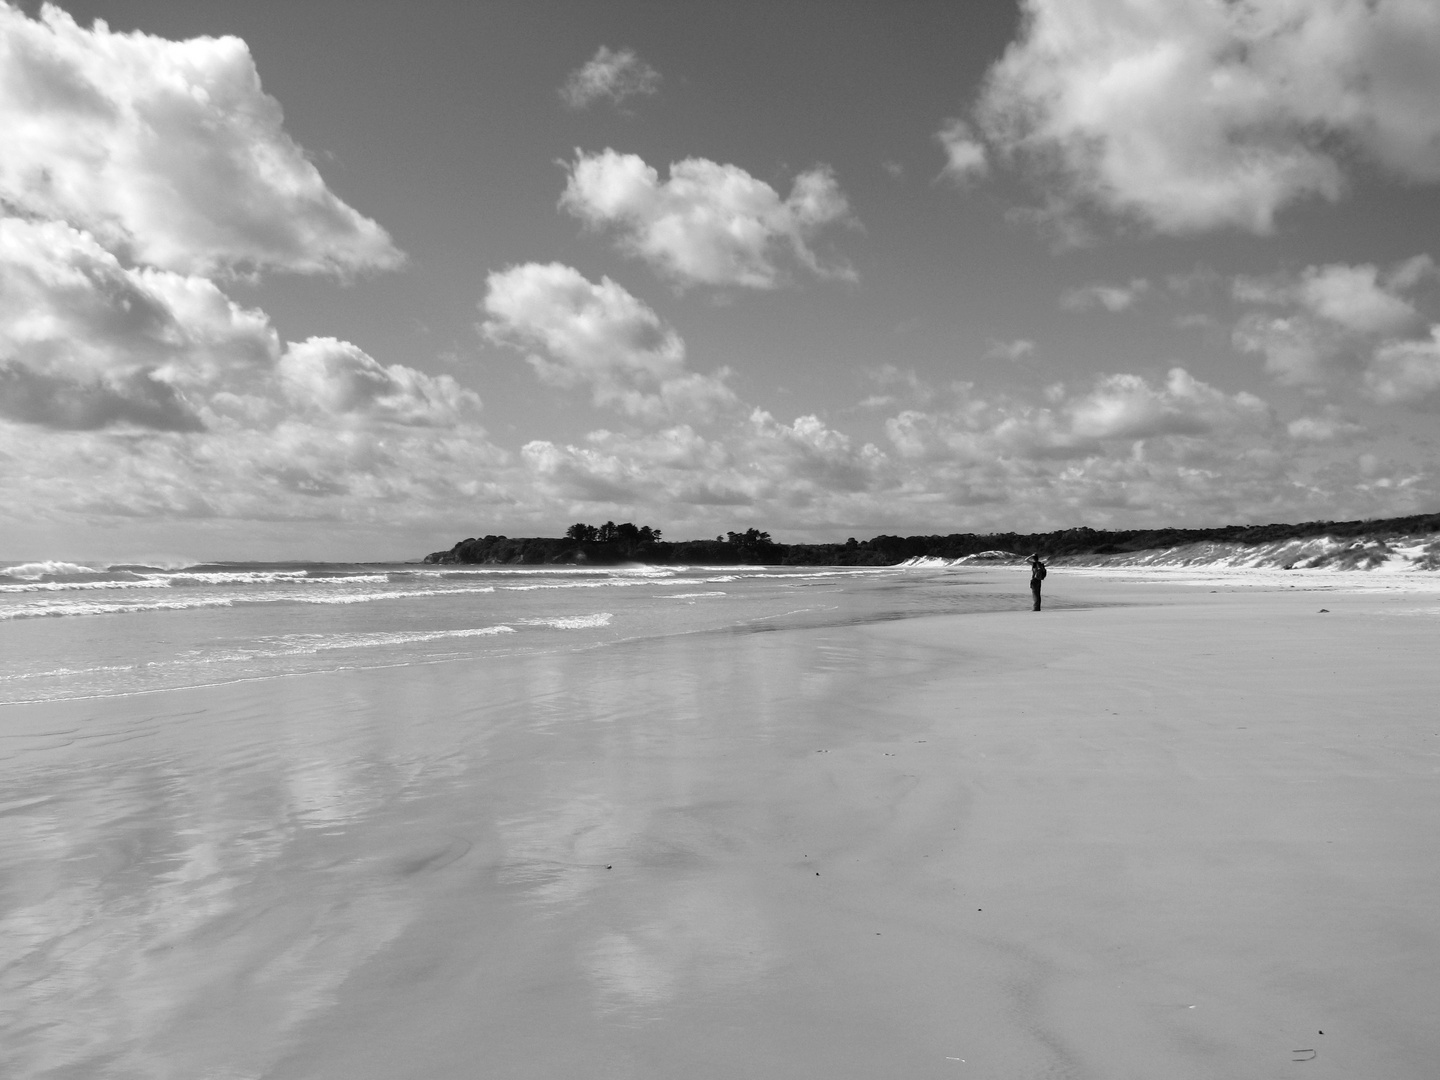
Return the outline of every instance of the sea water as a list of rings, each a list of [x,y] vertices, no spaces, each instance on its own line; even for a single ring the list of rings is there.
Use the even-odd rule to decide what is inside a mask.
[[[134,693],[345,668],[418,664],[497,655],[592,648],[627,640],[729,630],[761,630],[966,611],[1004,610],[1026,599],[1023,587],[1012,595],[953,589],[960,572],[936,567],[901,568],[436,566],[420,564],[215,563],[169,569],[149,566],[35,562],[0,564],[0,704]]]

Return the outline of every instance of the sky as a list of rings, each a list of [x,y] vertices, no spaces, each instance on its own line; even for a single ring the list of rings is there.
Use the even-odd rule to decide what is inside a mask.
[[[0,560],[413,559],[472,535],[560,535],[573,522],[635,521],[678,541],[759,527],[785,543],[897,534],[1159,527],[1383,517],[1440,510],[1440,5],[1431,0],[774,0],[718,3],[309,0],[302,4],[112,0],[55,5],[0,3]]]

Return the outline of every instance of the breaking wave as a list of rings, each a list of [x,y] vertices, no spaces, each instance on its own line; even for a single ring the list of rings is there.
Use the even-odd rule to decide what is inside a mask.
[[[0,567],[0,576],[20,580],[36,580],[48,576],[71,575],[86,575],[102,572],[95,568],[74,563],[58,561],[43,561],[17,564]]]

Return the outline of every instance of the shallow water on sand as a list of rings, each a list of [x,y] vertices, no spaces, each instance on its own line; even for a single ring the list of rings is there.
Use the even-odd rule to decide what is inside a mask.
[[[963,577],[956,571],[895,568],[625,567],[619,568],[300,564],[215,564],[177,570],[35,563],[0,566],[0,703],[112,695],[345,668],[387,666],[575,648],[724,628],[741,629],[862,621],[959,610],[1005,610],[1016,603],[1013,595],[984,595],[974,587],[953,588]]]
[[[622,586],[623,575],[496,577],[487,586],[581,584],[577,589],[516,589],[504,609],[479,610],[474,593],[313,605],[297,599],[7,621],[9,642],[37,627],[75,629],[44,638],[48,664],[87,675],[32,680],[51,700],[0,706],[0,1071],[14,1077],[160,1078],[652,1075],[630,1059],[637,1027],[700,1008],[723,1018],[796,976],[765,868],[754,860],[784,835],[805,860],[804,808],[784,794],[796,762],[908,724],[884,710],[886,689],[962,660],[963,641],[944,651],[865,645],[852,626],[913,615],[1023,607],[1029,594],[979,589],[953,570],[824,576],[777,572],[721,582],[719,571]],[[127,634],[167,675],[104,681],[96,673]],[[382,649],[369,642],[255,658],[257,640],[368,634],[394,638]],[[511,624],[537,631],[499,648],[500,636],[417,640],[419,634]],[[157,680],[213,683],[158,693],[128,692]],[[24,667],[8,652],[10,687],[24,682]],[[205,656],[183,659],[182,641]]]

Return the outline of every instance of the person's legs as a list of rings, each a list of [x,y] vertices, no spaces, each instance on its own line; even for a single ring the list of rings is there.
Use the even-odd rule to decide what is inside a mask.
[[[1041,585],[1040,581],[1036,580],[1031,582],[1031,588],[1033,596],[1033,611],[1041,611]]]

